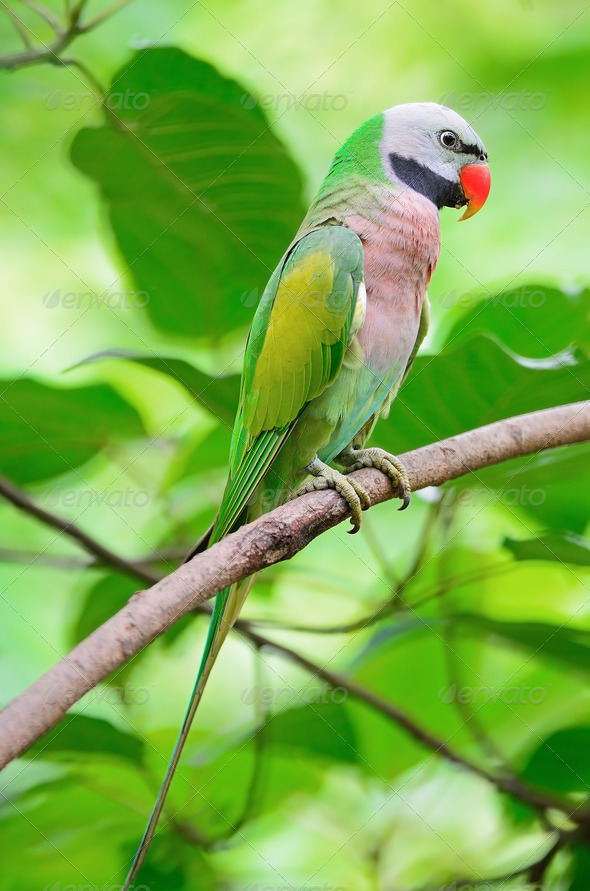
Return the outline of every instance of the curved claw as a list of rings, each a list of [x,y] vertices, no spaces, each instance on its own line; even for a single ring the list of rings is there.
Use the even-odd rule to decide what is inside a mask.
[[[403,496],[403,501],[402,505],[398,508],[398,511],[403,511],[409,506],[411,499],[411,493],[408,491],[406,491]]]

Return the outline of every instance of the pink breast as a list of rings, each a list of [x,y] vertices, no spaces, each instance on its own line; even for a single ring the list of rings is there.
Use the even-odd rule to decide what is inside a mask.
[[[373,368],[385,371],[398,362],[405,363],[409,358],[416,339],[424,296],[440,252],[440,234],[438,210],[431,202],[416,193],[405,193],[391,198],[380,214],[371,220],[354,214],[346,218],[346,225],[358,234],[363,242],[365,257],[365,283],[367,291],[367,310],[364,324],[358,335],[367,363]]]

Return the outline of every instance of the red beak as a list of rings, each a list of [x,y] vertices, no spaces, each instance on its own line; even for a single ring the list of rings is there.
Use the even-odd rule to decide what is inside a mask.
[[[487,164],[471,164],[463,167],[460,171],[460,178],[461,184],[467,203],[466,209],[459,220],[464,220],[476,214],[484,205],[490,190],[491,180],[489,168]]]

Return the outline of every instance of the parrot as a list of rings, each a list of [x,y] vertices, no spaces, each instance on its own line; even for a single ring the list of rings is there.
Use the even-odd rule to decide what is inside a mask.
[[[208,548],[233,531],[289,499],[317,489],[334,488],[348,503],[353,533],[361,526],[361,512],[371,506],[368,495],[350,473],[363,467],[375,467],[390,477],[405,510],[411,497],[407,471],[396,457],[377,447],[365,447],[378,419],[386,416],[428,330],[429,306],[426,291],[441,250],[439,212],[444,207],[463,208],[462,221],[482,209],[491,188],[486,148],[471,126],[455,110],[433,102],[399,104],[369,119],[352,134],[337,153],[299,229],[270,278],[255,313],[246,345],[239,401],[230,449],[228,480],[215,521],[186,559]],[[123,889],[129,889],[145,858],[201,697],[217,655],[251,588],[253,576],[221,591],[216,597],[202,659],[188,709],[157,800]]]

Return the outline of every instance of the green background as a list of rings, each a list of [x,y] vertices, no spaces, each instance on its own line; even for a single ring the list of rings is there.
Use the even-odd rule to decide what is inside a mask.
[[[433,327],[405,388],[374,440],[397,453],[513,414],[589,398],[590,376],[588,241],[590,213],[590,9],[577,2],[338,3],[325,0],[188,3],[135,0],[66,50],[80,67],[37,64],[3,72],[0,91],[4,138],[0,145],[3,344],[0,359],[0,470],[48,510],[75,522],[115,553],[169,571],[212,519],[221,494],[245,336],[259,296],[340,144],[362,120],[400,101],[433,100],[451,105],[473,124],[489,151],[493,190],[482,213],[458,227],[454,210],[442,213],[443,252],[430,288]],[[317,540],[291,563],[264,572],[244,609],[247,618],[267,621],[267,635],[378,693],[490,773],[514,772],[536,787],[581,804],[589,791],[590,549],[590,446],[577,446],[492,468],[435,492],[418,493],[403,515],[390,503],[371,510],[355,539],[342,526]],[[542,814],[412,741],[396,724],[288,661],[235,636],[228,641],[208,689],[141,882],[150,890],[278,888],[414,891],[528,888],[526,866],[541,859],[556,841],[555,828],[572,829],[557,810]],[[117,888],[142,832],[179,726],[204,642],[206,620],[195,616],[161,639],[73,709],[76,717],[3,772],[0,849],[3,890]],[[8,702],[121,605],[143,583],[99,564],[64,537],[2,501],[0,508],[2,702]],[[581,891],[590,885],[590,853],[582,840],[568,836],[542,878],[544,889]],[[36,47],[51,42],[51,29],[35,12],[18,2],[6,4],[31,30]],[[22,50],[5,8],[0,29],[4,56]],[[88,3],[84,22],[106,7]],[[102,108],[95,93],[111,88]],[[62,19],[64,3],[48,5]]]

